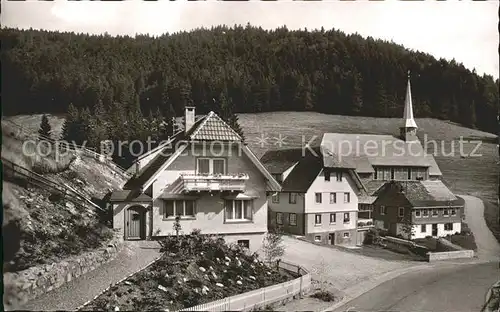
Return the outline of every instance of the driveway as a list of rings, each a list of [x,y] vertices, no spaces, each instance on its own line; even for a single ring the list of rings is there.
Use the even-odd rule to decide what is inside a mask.
[[[478,249],[476,254],[480,260],[500,261],[500,245],[487,226],[484,217],[484,206],[483,201],[473,196],[463,195],[458,195],[465,200],[465,220],[472,232],[473,232]]]
[[[36,299],[15,310],[50,311],[58,310],[67,311],[77,310],[76,309],[99,294],[108,287],[133,273],[140,270],[156,259],[160,256],[159,250],[160,246],[156,241],[126,241],[123,249],[115,259],[91,271]]]

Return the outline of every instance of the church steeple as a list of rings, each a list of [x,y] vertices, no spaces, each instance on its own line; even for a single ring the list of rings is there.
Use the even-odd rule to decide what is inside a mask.
[[[417,140],[416,133],[418,128],[413,116],[412,98],[411,93],[410,75],[410,71],[408,71],[408,79],[406,93],[404,108],[403,121],[403,125],[400,129],[400,135],[402,140],[408,141],[412,141]]]

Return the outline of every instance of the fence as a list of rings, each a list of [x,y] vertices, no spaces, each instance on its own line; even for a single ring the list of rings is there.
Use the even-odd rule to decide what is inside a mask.
[[[28,169],[18,165],[6,159],[2,158],[2,165],[4,174],[8,177],[17,178],[22,178],[26,179],[28,184],[30,184],[47,189],[47,188],[58,193],[63,195],[68,200],[74,204],[80,206],[87,207],[81,203],[87,203],[91,207],[104,211],[104,209],[97,205],[84,195],[67,185],[62,183],[58,183],[42,176]]]
[[[181,311],[249,311],[260,308],[298,296],[305,294],[311,288],[311,275],[302,267],[287,262],[279,261],[279,267],[294,273],[304,273],[300,277],[290,281],[241,294],[225,298],[215,301],[184,309]]]

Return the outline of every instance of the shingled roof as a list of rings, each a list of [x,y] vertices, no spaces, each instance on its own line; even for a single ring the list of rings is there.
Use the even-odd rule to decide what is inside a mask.
[[[216,114],[212,110],[207,116],[192,133],[189,138],[194,141],[229,141],[238,142],[242,141],[242,137],[238,134],[225,122]]]
[[[442,176],[441,172],[434,159],[433,155],[425,153],[420,141],[406,142],[391,135],[357,134],[335,133],[325,133],[321,142],[321,146],[333,154],[342,155],[342,159],[354,164],[358,173],[373,173],[373,166],[411,166],[428,167],[430,175]]]
[[[448,205],[458,206],[462,205],[463,201],[457,197],[439,180],[427,180],[423,181],[395,181],[387,182],[378,192],[379,197],[382,196],[388,192],[395,189],[402,192],[410,203],[415,207],[450,206]]]

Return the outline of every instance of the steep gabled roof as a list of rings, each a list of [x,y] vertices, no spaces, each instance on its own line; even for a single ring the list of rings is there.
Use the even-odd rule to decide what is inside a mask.
[[[241,136],[238,134],[225,122],[216,114],[212,110],[195,130],[194,130],[190,136],[191,141],[226,141],[241,142],[242,140]]]
[[[317,157],[311,154],[312,153],[308,153],[299,159],[297,164],[291,171],[287,178],[283,181],[282,186],[282,191],[287,192],[294,192],[305,193],[309,188],[323,168],[323,163],[321,157]]]
[[[442,175],[434,159],[433,155],[426,153],[421,144],[420,141],[406,142],[391,135],[357,134],[335,133],[325,133],[321,143],[322,148],[330,151],[334,154],[341,155],[343,159],[355,165],[358,173],[373,173],[373,166],[408,166],[429,167],[429,175]]]

